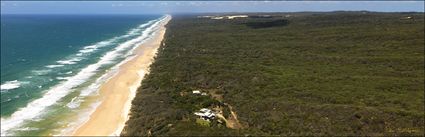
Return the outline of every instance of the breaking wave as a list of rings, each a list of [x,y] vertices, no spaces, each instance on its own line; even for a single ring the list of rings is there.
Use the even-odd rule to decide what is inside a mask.
[[[12,80],[14,81],[8,81],[3,84],[0,85],[0,91],[2,92],[13,89],[19,88],[21,85],[23,83],[17,80]]]

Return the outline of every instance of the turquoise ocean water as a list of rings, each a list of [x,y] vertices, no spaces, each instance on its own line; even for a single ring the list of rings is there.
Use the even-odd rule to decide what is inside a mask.
[[[116,72],[116,66],[132,57],[131,51],[146,40],[154,33],[159,20],[165,16],[159,15],[1,15],[1,135],[59,135],[69,132],[85,121],[89,115],[99,103],[97,89],[102,83]]]

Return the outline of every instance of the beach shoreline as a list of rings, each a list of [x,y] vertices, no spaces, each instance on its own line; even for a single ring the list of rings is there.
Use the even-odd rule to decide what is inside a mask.
[[[153,61],[157,51],[163,39],[166,30],[165,26],[171,18],[168,14],[158,25],[158,30],[152,35],[154,36],[144,43],[140,45],[133,51],[134,57],[125,63],[120,65],[117,73],[100,86],[99,91],[102,100],[100,104],[90,116],[88,120],[74,131],[71,135],[76,136],[119,136],[125,124],[128,119],[132,101],[136,93],[137,88],[141,86],[141,81],[145,74],[149,73],[149,66]]]

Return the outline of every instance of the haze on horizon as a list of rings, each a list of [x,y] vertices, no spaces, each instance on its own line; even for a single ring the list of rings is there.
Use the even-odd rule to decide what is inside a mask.
[[[288,12],[311,11],[359,11],[364,10],[382,12],[424,12],[424,1],[123,1],[125,2],[117,1],[1,1],[1,14],[153,14],[176,13],[194,13],[217,12]]]

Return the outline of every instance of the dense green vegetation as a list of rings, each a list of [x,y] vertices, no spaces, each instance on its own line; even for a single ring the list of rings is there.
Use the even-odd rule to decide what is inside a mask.
[[[287,20],[274,20],[268,21],[270,20],[266,20],[262,21],[248,22],[247,21],[246,25],[252,28],[263,28],[272,27],[285,26],[290,22]]]
[[[344,135],[424,135],[424,13],[383,13],[361,12],[333,12],[331,13],[273,13],[273,18],[242,18],[230,20],[214,20],[192,16],[174,16],[167,26],[166,36],[155,62],[151,66],[151,72],[143,81],[132,106],[131,117],[122,133],[126,136],[131,135]],[[215,122],[208,126],[198,124],[193,112],[203,107],[220,106],[224,103],[231,105],[236,113],[243,128],[239,129],[231,129]],[[208,96],[193,96],[190,91],[197,90],[222,95],[221,101]],[[250,24],[264,24],[268,27],[251,27]],[[272,22],[285,20],[285,25]],[[229,110],[224,110],[226,118]]]

